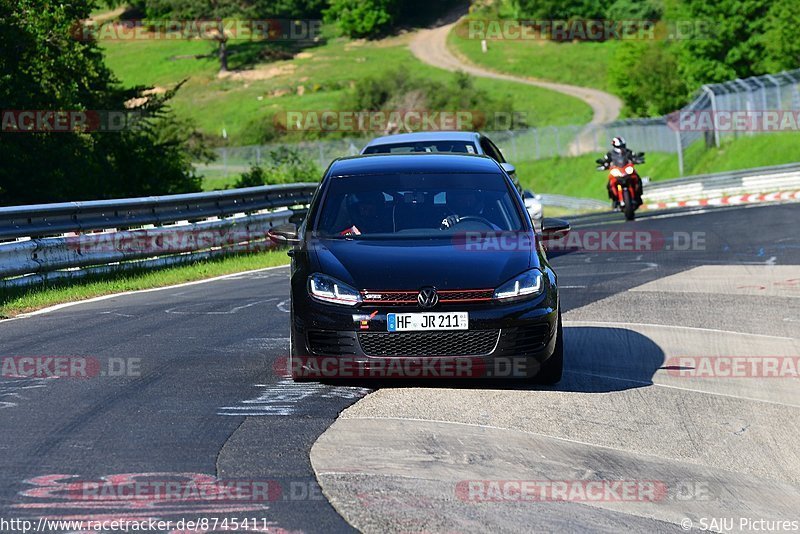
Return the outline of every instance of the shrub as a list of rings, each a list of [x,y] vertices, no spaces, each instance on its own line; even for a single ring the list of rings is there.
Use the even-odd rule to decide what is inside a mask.
[[[317,182],[320,178],[321,172],[317,165],[312,161],[304,158],[298,149],[291,147],[279,147],[269,152],[266,165],[262,166],[253,165],[249,171],[242,174],[235,184],[235,188],[302,182]]]

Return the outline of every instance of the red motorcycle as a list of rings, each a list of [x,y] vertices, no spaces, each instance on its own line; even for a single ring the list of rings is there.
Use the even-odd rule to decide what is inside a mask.
[[[644,153],[635,153],[630,157],[615,154],[609,162],[601,158],[596,160],[599,165],[597,170],[609,170],[609,188],[615,196],[615,207],[624,213],[626,220],[634,220],[636,210],[641,204],[637,191],[641,191],[641,180],[634,165],[644,163]]]

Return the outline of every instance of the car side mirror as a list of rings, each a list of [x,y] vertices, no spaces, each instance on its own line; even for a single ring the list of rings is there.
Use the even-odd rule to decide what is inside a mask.
[[[545,240],[555,240],[564,238],[569,233],[571,229],[570,223],[566,220],[555,218],[543,218],[542,223],[542,238]]]
[[[300,241],[298,237],[298,228],[296,224],[292,223],[288,223],[271,228],[267,233],[268,238],[277,245],[282,246],[296,246],[300,244]]]
[[[516,169],[515,166],[509,163],[501,163],[501,166],[506,173],[510,175],[514,175],[516,173]]]

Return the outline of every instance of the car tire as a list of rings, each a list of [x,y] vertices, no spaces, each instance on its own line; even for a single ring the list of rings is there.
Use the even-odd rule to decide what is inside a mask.
[[[534,381],[539,384],[548,385],[553,385],[557,383],[561,380],[563,373],[564,353],[563,332],[560,309],[559,312],[555,346],[552,354],[545,362],[541,364],[538,374],[534,377]]]
[[[289,369],[289,373],[293,381],[298,383],[305,382],[309,382],[314,380],[308,377],[301,374],[296,374],[295,371],[296,366],[294,361],[297,357],[295,353],[296,343],[293,327],[290,331],[289,359],[288,360]]]
[[[633,203],[633,200],[630,195],[627,189],[624,193],[624,200],[625,204],[624,209],[624,214],[627,221],[631,221],[635,219],[635,207]]]

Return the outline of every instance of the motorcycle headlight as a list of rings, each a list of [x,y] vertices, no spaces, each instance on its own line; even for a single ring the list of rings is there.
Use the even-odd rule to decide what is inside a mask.
[[[519,299],[530,298],[541,293],[543,289],[543,276],[541,272],[537,270],[529,270],[508,281],[495,290],[494,295],[495,299],[507,301]]]
[[[623,176],[622,172],[617,168],[613,168],[611,171],[611,175],[615,177],[619,177]]]
[[[314,299],[325,302],[350,306],[354,306],[362,301],[360,293],[355,289],[348,285],[329,276],[318,273],[314,273],[309,278],[308,287],[309,293]]]
[[[634,172],[634,167],[629,165],[625,168],[625,172],[628,174],[633,174]]]

